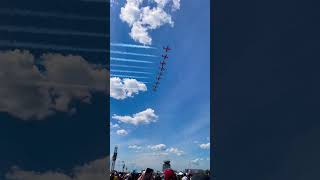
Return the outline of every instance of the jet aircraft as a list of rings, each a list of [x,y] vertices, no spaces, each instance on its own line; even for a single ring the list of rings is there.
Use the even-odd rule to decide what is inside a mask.
[[[168,55],[166,54],[161,56],[165,59],[168,59]]]
[[[164,52],[167,52],[172,49],[169,48],[169,46],[165,47],[162,48],[166,51]]]
[[[166,69],[162,66],[160,68],[161,73],[162,72]]]

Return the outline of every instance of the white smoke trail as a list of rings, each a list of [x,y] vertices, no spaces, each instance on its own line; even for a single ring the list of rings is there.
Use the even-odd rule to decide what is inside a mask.
[[[130,62],[145,63],[152,63],[154,62],[148,61],[144,61],[132,59],[120,58],[111,57],[110,60],[113,61],[117,61]]]
[[[25,16],[36,16],[40,17],[57,18],[63,19],[78,20],[84,20],[103,21],[107,21],[107,18],[94,17],[82,16],[77,15],[73,14],[60,13],[50,12],[39,12],[35,11],[18,9],[14,9],[0,8],[0,14],[16,15]]]
[[[8,41],[4,40],[0,40],[0,46],[8,47],[7,46],[20,48],[24,48],[41,49],[59,50],[78,51],[89,52],[106,53],[107,51],[103,49],[98,49],[80,48],[76,48],[69,46],[63,46],[51,44],[41,44],[25,42]]]
[[[159,57],[159,56],[148,54],[134,53],[130,52],[118,51],[111,50],[110,52],[111,54],[115,54],[130,55],[138,56],[153,57]]]
[[[104,37],[106,38],[110,36],[105,34],[99,33],[84,32],[74,31],[64,30],[52,29],[42,28],[30,27],[26,27],[8,26],[0,26],[0,30],[11,32],[21,32],[32,33],[43,34],[62,35],[66,35],[85,36],[100,37]]]
[[[130,73],[144,74],[154,74],[152,73],[140,71],[134,71],[120,70],[109,70],[112,72],[117,72]]]
[[[109,45],[119,47],[125,47],[136,48],[151,49],[157,49],[156,47],[141,45],[132,44],[120,43],[112,43]]]
[[[110,67],[121,67],[130,68],[145,69],[153,69],[149,67],[132,66],[128,65],[122,65],[114,64],[110,64]]]
[[[149,79],[149,77],[141,76],[134,76],[124,75],[114,74],[110,74],[111,77],[117,77],[130,78],[140,78]]]

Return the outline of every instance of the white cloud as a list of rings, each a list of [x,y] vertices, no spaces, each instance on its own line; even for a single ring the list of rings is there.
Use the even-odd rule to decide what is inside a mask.
[[[141,7],[144,0],[127,0],[125,5],[121,8],[120,17],[122,21],[127,23],[131,27],[131,31],[129,34],[132,38],[134,40],[138,42],[146,45],[150,45],[152,43],[152,39],[149,34],[149,31],[156,29],[163,25],[168,24],[172,26],[174,25],[171,15],[165,11],[165,7],[171,2],[173,11],[180,9],[180,0],[154,0],[158,6],[154,7],[148,6]]]
[[[153,0],[159,5],[157,6],[164,7],[168,4],[166,3],[169,3],[170,0]]]
[[[11,180],[94,180],[104,180],[108,178],[109,178],[107,173],[106,172],[106,167],[109,167],[109,157],[105,157],[107,158],[100,159],[90,162],[87,164],[73,168],[72,176],[69,175],[59,171],[49,171],[43,172],[29,171],[23,170],[18,167],[13,167],[6,175],[6,179]]]
[[[145,110],[141,112],[134,114],[132,115],[134,116],[120,116],[115,114],[111,117],[121,122],[127,123],[135,125],[144,124],[148,124],[154,122],[156,122],[158,118],[159,117],[155,114],[153,109],[148,108],[148,109]]]
[[[133,97],[134,94],[139,94],[139,91],[147,91],[147,87],[144,83],[140,82],[135,79],[130,79],[126,78],[122,79],[118,77],[111,77],[110,80],[110,97],[115,98],[113,99],[121,100],[125,99],[129,97]]]
[[[172,147],[168,149],[165,151],[172,153],[176,154],[176,155],[180,156],[184,154],[184,151],[180,150],[177,148]]]
[[[147,31],[149,30],[140,23],[138,22],[136,23],[134,23],[131,29],[131,32],[129,34],[132,38],[134,40],[144,44],[150,45],[152,43],[152,39],[149,35]]]
[[[129,145],[128,148],[130,149],[141,150],[143,148],[141,146],[137,145]]]
[[[144,0],[127,0],[127,1],[124,7],[121,8],[120,17],[121,20],[128,23],[131,26],[137,21],[139,20],[141,11],[140,8],[140,6],[143,1]]]
[[[201,163],[199,162],[203,160],[203,158],[197,158],[193,160],[191,160],[191,163],[195,165],[199,165]]]
[[[146,26],[149,29],[154,29],[158,28],[164,24],[170,24],[172,27],[174,24],[170,15],[165,12],[162,8],[156,7],[152,8],[148,7],[144,7],[142,10],[141,20],[141,24]]]
[[[210,143],[205,143],[207,144],[201,144],[199,145],[201,149],[210,149]]]
[[[154,151],[164,151],[166,149],[166,145],[164,144],[159,144],[155,145],[149,145],[148,148]]]
[[[180,0],[173,0],[173,5],[172,10],[175,11],[180,9]]]
[[[58,111],[63,112],[67,112],[71,114],[77,110],[74,107],[70,106],[70,102],[75,99],[79,100],[89,104],[93,91],[105,92],[106,88],[106,83],[105,78],[106,70],[99,71],[94,68],[94,65],[90,64],[80,56],[76,56],[70,55],[66,56],[59,54],[44,54],[37,58],[28,51],[16,50],[11,51],[0,51],[0,100],[0,111],[5,112],[24,120],[34,119],[39,120],[53,114]],[[36,59],[42,62],[44,70],[40,70],[36,65]]]
[[[122,129],[120,130],[118,130],[116,131],[117,135],[124,136],[128,134],[128,132],[126,130]]]
[[[110,127],[114,129],[116,128],[120,128],[119,124],[113,124],[111,121],[110,123]]]

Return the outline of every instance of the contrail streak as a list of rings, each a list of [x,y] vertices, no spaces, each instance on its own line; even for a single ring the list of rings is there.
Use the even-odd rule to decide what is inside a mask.
[[[118,72],[131,73],[144,74],[153,74],[153,73],[138,71],[134,71],[120,70],[111,70],[111,72]]]
[[[0,26],[0,30],[4,31],[13,32],[23,32],[30,33],[43,34],[62,35],[66,35],[85,36],[100,37],[104,37],[106,38],[110,36],[105,34],[99,33],[82,32],[76,31],[63,30],[53,29],[42,28],[30,27],[26,27],[8,26]]]
[[[115,54],[130,55],[138,56],[153,57],[159,57],[159,56],[148,54],[133,53],[130,52],[118,51],[111,50],[110,52],[111,54]]]
[[[130,62],[145,63],[152,63],[154,62],[148,61],[144,61],[132,59],[120,58],[111,57],[110,59],[113,61],[119,61]]]
[[[142,45],[131,44],[119,43],[112,43],[109,45],[113,46],[124,47],[136,48],[151,49],[158,49],[155,47],[148,46]]]
[[[107,18],[92,17],[75,15],[75,14],[58,13],[52,12],[39,12],[35,11],[18,9],[14,9],[0,8],[0,14],[16,15],[25,16],[33,16],[57,18],[63,19],[78,20],[84,20],[103,21],[107,21]]]
[[[120,75],[114,74],[110,74],[111,77],[118,77],[131,78],[142,78],[149,79],[149,77],[141,76],[134,76]]]
[[[24,47],[35,49],[42,49],[59,50],[77,51],[89,52],[106,53],[107,51],[103,49],[98,49],[80,48],[76,48],[69,46],[60,46],[52,44],[42,44],[23,42],[13,42],[4,40],[0,40],[0,46],[7,47],[5,46],[15,47],[26,48]]]
[[[114,64],[110,64],[110,67],[121,67],[130,68],[145,69],[153,69],[149,67],[132,66],[128,65],[122,65]]]

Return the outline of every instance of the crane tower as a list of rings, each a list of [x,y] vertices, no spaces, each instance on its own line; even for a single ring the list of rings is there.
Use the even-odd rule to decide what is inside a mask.
[[[117,152],[118,148],[119,147],[115,146],[114,151],[113,158],[112,156],[112,161],[111,172],[115,171],[114,170],[117,157]]]

